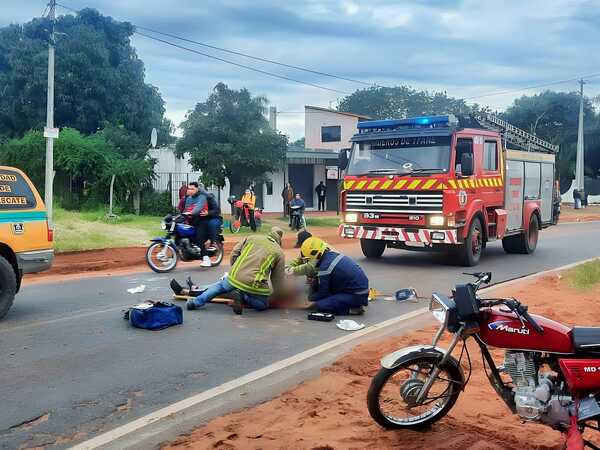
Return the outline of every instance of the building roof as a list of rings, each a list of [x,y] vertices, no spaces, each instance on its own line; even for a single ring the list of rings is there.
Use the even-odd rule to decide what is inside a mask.
[[[338,157],[338,152],[316,149],[300,149],[297,147],[290,147],[286,153],[286,158],[288,163],[305,164],[320,164],[337,165]]]
[[[361,119],[371,120],[371,117],[365,115],[361,115],[352,113],[339,111],[327,108],[319,107],[315,106],[305,105],[305,110],[310,109],[319,111],[332,113],[337,114],[354,117]]]

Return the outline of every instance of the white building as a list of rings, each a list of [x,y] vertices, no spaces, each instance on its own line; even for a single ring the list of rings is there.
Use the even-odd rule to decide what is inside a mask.
[[[339,149],[350,147],[350,139],[357,131],[357,123],[361,120],[368,120],[368,117],[312,106],[305,106],[305,148],[289,146],[286,157],[287,163],[284,171],[267,175],[268,182],[255,186],[258,205],[263,207],[266,212],[283,212],[282,192],[286,182],[290,182],[295,192],[300,192],[306,203],[308,209],[316,209],[317,201],[315,189],[321,180],[326,183],[327,191],[326,209],[334,212],[337,208],[338,178],[337,164]],[[184,183],[197,180],[202,173],[193,171],[187,154],[184,158],[176,158],[173,146],[150,150],[150,155],[158,161],[155,169],[157,176],[153,187],[159,191],[171,190],[172,194],[173,204],[177,204],[179,187]],[[214,190],[215,195],[220,199],[222,211],[229,211],[227,200],[229,189],[228,183],[221,191]]]

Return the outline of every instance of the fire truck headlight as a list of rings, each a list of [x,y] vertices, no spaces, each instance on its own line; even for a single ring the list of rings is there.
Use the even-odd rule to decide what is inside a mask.
[[[354,223],[358,222],[358,214],[356,213],[346,213],[345,216],[345,222],[350,223]]]
[[[430,215],[428,221],[430,226],[443,226],[445,222],[445,220],[444,216],[440,215]]]

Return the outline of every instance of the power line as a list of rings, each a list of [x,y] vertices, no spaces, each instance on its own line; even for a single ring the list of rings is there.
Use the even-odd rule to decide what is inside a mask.
[[[187,51],[212,59],[252,71],[283,80],[297,83],[332,92],[340,93],[346,95],[352,94],[349,92],[327,87],[278,74],[259,69],[212,55],[187,47],[153,36],[135,30],[134,33],[141,36]],[[73,12],[78,13],[80,12],[62,4],[56,3],[59,6]]]
[[[157,34],[169,37],[209,48],[252,59],[319,75],[356,83],[369,86],[382,87],[387,87],[349,78],[305,68],[247,54],[240,52],[219,47],[141,26],[133,24],[138,29],[142,29]],[[284,80],[306,85],[324,90],[350,95],[351,93],[280,75],[228,60],[193,49],[176,44],[175,43],[142,33],[136,30],[136,34],[188,51],[229,64],[266,75]],[[570,79],[551,82],[503,91],[492,91],[477,95],[467,97],[457,98],[457,100],[470,100],[494,96],[509,94],[561,84],[575,82],[582,78],[592,78],[600,76],[600,73],[592,73],[594,74],[582,75]],[[79,13],[79,11],[57,2],[56,5],[75,13]]]
[[[349,95],[352,93],[311,83],[266,71],[249,66],[241,64],[215,56],[171,42],[136,31],[135,34],[172,46],[184,50],[209,58],[259,73],[284,80],[293,82],[309,86],[320,89],[343,94],[345,95]]]
[[[168,33],[137,25],[135,25],[136,28],[160,35],[195,44],[216,50],[240,56],[258,61],[264,62],[280,66],[297,70],[341,80],[355,83],[367,86],[378,86],[375,84],[366,82],[325,72],[323,72],[299,66],[289,64],[269,59],[251,55],[241,52],[227,49],[182,37]]]
[[[600,72],[587,75],[579,76],[571,79],[552,82],[520,88],[518,89],[502,91],[497,91],[479,95],[461,98],[464,100],[467,100],[486,97],[506,94],[519,92],[527,90],[534,89],[573,82],[578,81],[582,78],[591,78],[600,76]]]

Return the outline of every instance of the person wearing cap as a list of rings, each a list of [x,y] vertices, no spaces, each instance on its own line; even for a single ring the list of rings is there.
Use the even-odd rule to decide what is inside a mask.
[[[318,238],[310,237],[301,244],[301,253],[302,257],[316,262],[318,287],[316,291],[310,294],[308,308],[315,309],[320,312],[326,312],[338,315],[357,314],[362,314],[368,303],[369,282],[366,275],[360,266],[349,257],[330,249],[324,241]]]
[[[201,307],[211,300],[224,294],[233,299],[232,307],[236,314],[242,314],[243,306],[248,306],[256,310],[261,311],[268,309],[269,305],[268,297],[285,289],[285,257],[281,247],[283,232],[280,227],[273,227],[268,235],[252,235],[235,245],[231,255],[231,270],[227,276],[210,286],[196,298],[189,299],[186,304],[188,310],[193,310]]]

